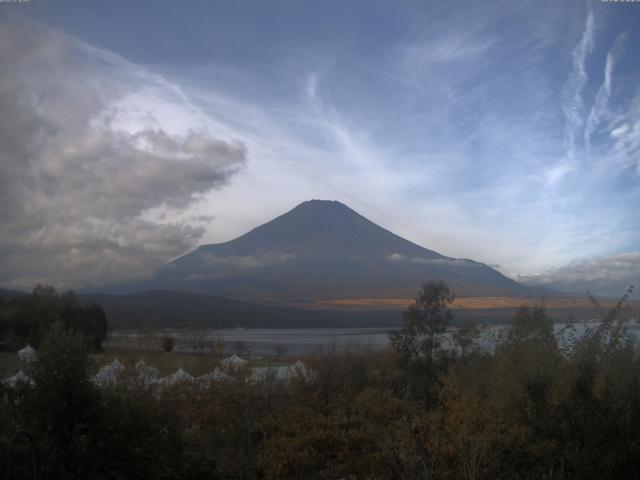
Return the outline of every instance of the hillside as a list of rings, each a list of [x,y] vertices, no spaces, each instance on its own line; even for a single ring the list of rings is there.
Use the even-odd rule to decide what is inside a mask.
[[[487,265],[472,260],[451,258],[408,241],[375,224],[343,204],[335,201],[311,200],[231,241],[219,244],[204,245],[162,267],[151,280],[110,287],[104,291],[111,293],[128,293],[145,290],[166,289],[220,296],[237,300],[268,303],[300,303],[349,298],[412,298],[424,280],[444,279],[459,296],[497,296],[528,297],[535,296],[536,292],[513,281]]]

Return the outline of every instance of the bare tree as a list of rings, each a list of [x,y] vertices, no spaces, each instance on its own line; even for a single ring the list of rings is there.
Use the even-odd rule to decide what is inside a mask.
[[[241,340],[236,340],[234,343],[234,347],[233,349],[236,354],[241,355],[247,350],[247,347],[245,342]]]
[[[208,345],[206,335],[206,331],[191,324],[187,328],[187,338],[192,351],[195,353],[203,353]]]
[[[278,359],[285,355],[287,352],[287,348],[285,345],[279,344],[274,346],[274,352],[275,354]]]
[[[217,354],[223,354],[225,350],[226,340],[220,333],[218,330],[215,330],[212,337],[211,344],[212,351]]]

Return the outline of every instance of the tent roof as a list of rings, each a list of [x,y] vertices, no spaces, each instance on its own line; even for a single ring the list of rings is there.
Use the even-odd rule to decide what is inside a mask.
[[[19,370],[17,374],[7,379],[3,382],[11,387],[15,387],[17,384],[25,382],[26,383],[33,384],[33,380],[28,376],[21,370]]]
[[[35,359],[37,355],[37,351],[34,349],[29,345],[27,345],[27,346],[18,351],[18,355],[22,361],[30,361]]]
[[[220,363],[225,366],[240,366],[245,364],[249,362],[248,361],[243,359],[235,354],[232,355],[222,360]]]

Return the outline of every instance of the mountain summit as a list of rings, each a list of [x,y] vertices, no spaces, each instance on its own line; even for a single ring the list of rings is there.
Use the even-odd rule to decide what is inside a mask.
[[[241,300],[284,302],[303,302],[352,298],[405,298],[413,296],[423,281],[430,279],[446,280],[458,295],[527,295],[527,289],[488,266],[471,260],[450,258],[410,242],[375,224],[338,201],[311,200],[233,240],[221,244],[205,245],[167,264],[146,287],[180,290],[219,295]]]
[[[380,227],[338,201],[311,200],[302,203],[293,209],[269,222],[256,228],[236,239],[222,244],[201,246],[196,252],[218,255],[239,256],[274,253],[307,257],[387,257],[395,253],[411,257],[416,256],[433,259],[446,257],[412,243]]]

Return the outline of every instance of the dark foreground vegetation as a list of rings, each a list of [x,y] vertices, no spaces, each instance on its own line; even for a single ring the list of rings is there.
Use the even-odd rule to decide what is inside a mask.
[[[542,306],[522,307],[489,351],[480,347],[478,329],[468,323],[453,334],[454,348],[444,349],[442,340],[453,317],[448,307],[452,297],[445,284],[426,283],[416,301],[404,314],[403,328],[392,335],[392,348],[378,355],[370,352],[323,352],[306,359],[314,374],[287,384],[270,382],[252,383],[238,370],[236,380],[214,383],[205,388],[184,384],[157,391],[132,382],[100,390],[89,380],[95,369],[88,357],[89,344],[80,336],[56,323],[41,343],[39,360],[28,369],[34,385],[24,383],[15,388],[0,386],[0,460],[6,463],[9,441],[16,431],[26,429],[33,435],[43,478],[112,479],[310,478],[501,479],[636,478],[640,469],[640,351],[626,329],[631,318],[623,298],[614,309],[602,313],[602,322],[580,335],[574,335],[575,327],[568,323],[559,340]],[[26,462],[17,448],[13,468],[24,467]]]
[[[0,297],[0,348],[7,350],[15,350],[23,345],[28,344],[35,348],[39,348],[52,329],[55,323],[66,335],[80,335],[85,346],[93,351],[99,351],[107,336],[108,326],[107,319],[102,307],[93,302],[84,302],[72,291],[59,295],[53,287],[38,285],[33,291],[31,295],[14,295],[7,298]]]

